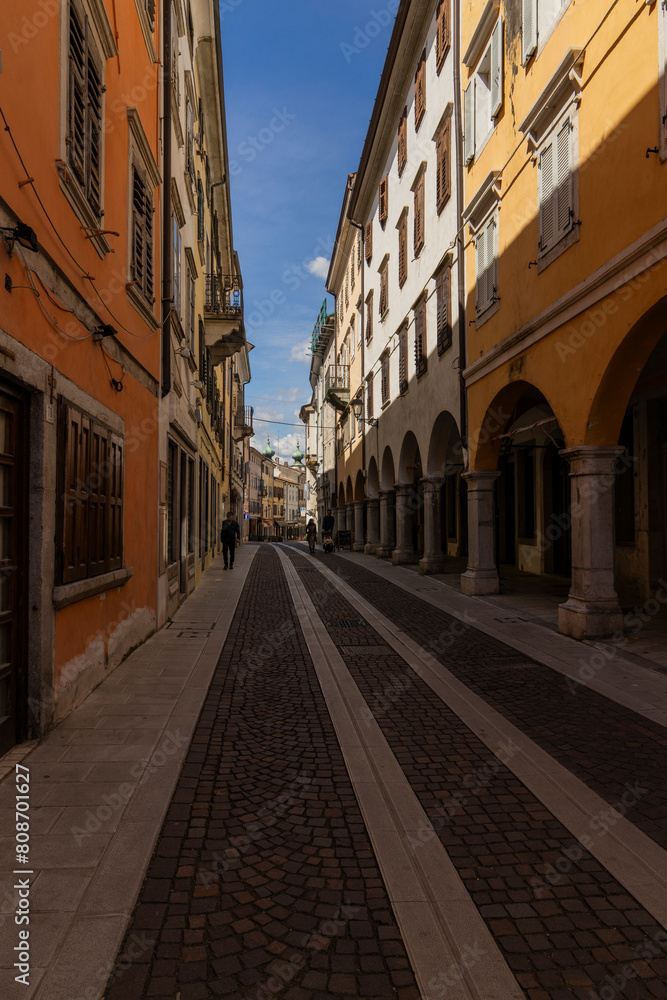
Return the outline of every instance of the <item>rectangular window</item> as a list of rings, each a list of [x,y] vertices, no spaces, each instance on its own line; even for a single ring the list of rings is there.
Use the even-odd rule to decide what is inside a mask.
[[[145,175],[133,164],[132,171],[132,219],[131,278],[133,285],[141,294],[147,303],[152,305],[154,301],[153,214],[153,201]]]
[[[380,318],[384,317],[389,307],[388,298],[388,265],[389,259],[387,255],[380,269],[380,286],[379,309]]]
[[[451,195],[451,117],[448,117],[438,134],[436,141],[436,205],[438,216],[442,211]]]
[[[196,303],[196,285],[194,275],[188,266],[187,276],[188,280],[188,331],[191,353],[195,357],[196,309],[195,310]]]
[[[187,467],[188,471],[187,496],[188,515],[188,553],[194,553],[195,549],[196,524],[195,511],[195,463],[193,459],[188,459]]]
[[[75,406],[61,400],[59,408],[59,424],[58,465],[63,477],[58,529],[61,540],[59,577],[63,584],[109,572],[122,566],[123,540],[124,445],[123,438]]]
[[[426,51],[424,50],[420,59],[415,77],[415,130],[418,130],[425,113],[426,103],[426,78],[425,74],[426,66]]]
[[[437,341],[438,354],[441,354],[451,346],[452,340],[452,330],[450,314],[451,306],[451,268],[447,268],[438,275],[436,282]]]
[[[178,502],[178,488],[177,484],[178,476],[177,466],[178,458],[178,448],[171,440],[168,444],[167,499],[167,530],[168,552],[168,563],[176,562],[178,549],[176,533],[179,521]]]
[[[562,9],[568,4],[570,0],[522,0],[522,63],[525,64],[538,47],[547,37]]]
[[[373,416],[373,376],[372,374],[368,376],[367,387],[367,416],[370,420]]]
[[[192,185],[195,185],[194,139],[194,113],[190,100],[186,98],[186,148],[185,152],[186,158],[186,170]]]
[[[407,163],[407,108],[405,108],[401,117],[398,128],[398,172],[400,178]]]
[[[148,20],[149,25],[152,33],[154,31],[155,27],[156,0],[143,0],[143,4]]]
[[[371,342],[373,334],[373,293],[372,289],[366,300],[366,330],[365,328],[366,344]]]
[[[417,377],[419,377],[427,371],[427,353],[426,330],[426,303],[423,299],[414,311],[415,315],[415,366]]]
[[[574,221],[572,164],[573,154],[573,127],[571,117],[569,116],[560,122],[541,148],[538,161],[539,247],[540,255],[545,255],[568,233],[572,230]]]
[[[497,220],[494,214],[480,229],[477,235],[475,244],[476,252],[476,311],[478,316],[487,310],[493,304],[497,297],[497,272],[498,268],[497,243]]]
[[[492,32],[490,41],[479,60],[474,74],[464,92],[464,162],[468,164],[485,143],[496,124],[496,118],[499,113],[503,103],[504,88],[503,83],[503,22],[500,16],[496,22]]]
[[[405,210],[400,219],[398,225],[398,281],[400,288],[404,285],[407,278],[407,210]]]
[[[403,327],[399,332],[399,393],[403,394],[408,388],[407,359],[407,328]]]
[[[172,211],[173,245],[173,301],[175,309],[180,319],[182,302],[181,295],[181,259],[182,253],[180,229],[176,214]]]
[[[388,402],[389,398],[389,354],[385,354],[381,360],[381,393],[382,405]]]
[[[386,177],[380,182],[379,195],[379,217],[381,225],[385,225],[388,215],[388,177]]]
[[[372,259],[373,247],[373,237],[372,222],[370,222],[366,225],[365,234],[365,257],[368,262]]]
[[[363,237],[362,232],[360,229],[357,234],[357,269],[360,270],[362,265],[362,255],[363,253],[362,249]]]
[[[450,13],[449,0],[439,0],[437,12],[436,31],[436,66],[438,74],[442,68],[448,50],[450,45],[450,30],[449,21]]]
[[[68,132],[67,136],[68,164],[95,216],[101,217],[101,159],[103,83],[102,62],[93,40],[89,21],[78,3],[71,3],[70,8],[69,40],[68,51],[69,61],[68,84]]]
[[[425,238],[425,172],[422,170],[414,189],[414,228],[413,237],[414,253],[415,257],[419,256],[424,246]]]

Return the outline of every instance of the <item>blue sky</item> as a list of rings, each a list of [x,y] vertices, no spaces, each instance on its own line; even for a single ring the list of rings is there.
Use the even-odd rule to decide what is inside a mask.
[[[305,348],[325,294],[324,279],[337,226],[348,173],[357,168],[397,8],[397,0],[339,0],[334,4],[319,0],[220,0],[234,238],[243,274],[247,338],[256,347],[250,354],[252,380],[246,389],[246,402],[255,407],[255,417],[298,422],[299,407],[309,398],[309,358]],[[301,429],[256,421],[253,443],[263,449],[267,435],[282,458],[290,456]]]

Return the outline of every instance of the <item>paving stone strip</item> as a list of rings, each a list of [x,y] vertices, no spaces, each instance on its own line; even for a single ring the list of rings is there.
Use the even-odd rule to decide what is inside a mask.
[[[448,669],[452,673],[612,806],[621,803],[627,818],[662,847],[667,849],[667,731],[661,726],[564,677],[472,626],[465,627],[459,620],[366,569],[340,557],[317,554],[315,558],[341,578]],[[582,647],[582,661],[596,654],[590,647]]]
[[[418,1000],[418,990],[291,600],[277,554],[265,545],[256,556],[210,688],[106,995],[106,1000],[139,1000],[144,997],[189,1000],[223,997],[227,1000],[336,1000],[348,996],[385,1000]],[[141,939],[144,951],[133,960],[133,943]]]
[[[635,998],[667,997],[667,934],[589,853],[577,845],[570,833],[434,694],[369,624],[343,629],[339,623],[358,616],[358,611],[329,583],[312,588],[312,577],[303,573],[313,562],[290,550],[290,554],[329,633],[366,700],[420,802],[514,974],[530,1000],[590,1000],[619,995]]]

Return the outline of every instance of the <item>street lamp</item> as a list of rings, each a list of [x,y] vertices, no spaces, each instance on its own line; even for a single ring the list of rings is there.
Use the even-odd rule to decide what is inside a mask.
[[[363,418],[361,415],[363,408],[363,400],[361,396],[356,396],[351,400],[350,405],[354,413],[357,423],[366,423],[374,427],[377,423],[377,419],[373,417],[367,418]]]

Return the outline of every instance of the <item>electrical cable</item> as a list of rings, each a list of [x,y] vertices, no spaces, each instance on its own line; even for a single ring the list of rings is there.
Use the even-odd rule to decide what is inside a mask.
[[[40,294],[33,281],[31,269],[23,262],[27,276],[35,296],[42,310],[53,327],[62,335],[71,340],[78,341],[84,341],[93,336],[92,331],[83,337],[78,337],[69,333],[63,329],[51,315],[42,302]]]

